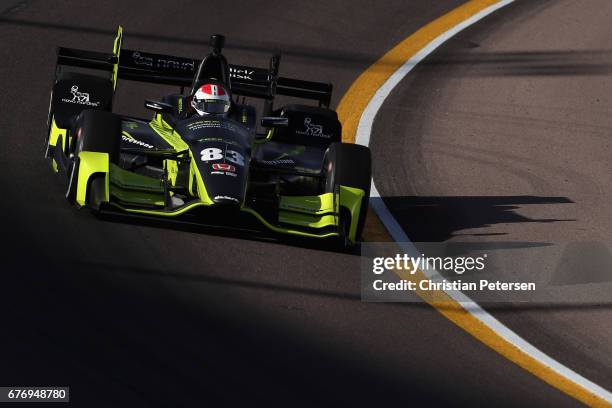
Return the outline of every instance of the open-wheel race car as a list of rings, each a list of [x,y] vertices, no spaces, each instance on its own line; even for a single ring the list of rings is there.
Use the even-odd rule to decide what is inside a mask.
[[[332,88],[331,84],[279,77],[279,54],[272,55],[269,69],[229,64],[222,52],[224,36],[211,35],[211,52],[201,60],[122,49],[122,30],[120,26],[112,54],[59,47],[55,81],[50,100],[46,155],[56,173],[64,176],[66,198],[72,203],[95,211],[234,228],[254,225],[270,232],[311,238],[339,240],[343,245],[351,246],[360,240],[368,205],[371,176],[371,157],[368,147],[341,142],[341,126],[335,111],[329,109]],[[145,100],[145,106],[154,112],[151,120],[121,115],[112,111],[114,94],[119,79],[178,86],[181,92],[164,96],[156,101]],[[279,107],[273,106],[276,94],[314,101],[317,105],[289,104]],[[259,98],[262,112],[246,102],[248,98]]]

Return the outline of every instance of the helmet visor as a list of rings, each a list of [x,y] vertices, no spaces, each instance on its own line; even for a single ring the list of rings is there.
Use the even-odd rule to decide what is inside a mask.
[[[229,101],[216,100],[212,99],[205,99],[203,100],[194,100],[193,105],[196,110],[207,113],[212,114],[218,114],[227,113],[230,107]]]

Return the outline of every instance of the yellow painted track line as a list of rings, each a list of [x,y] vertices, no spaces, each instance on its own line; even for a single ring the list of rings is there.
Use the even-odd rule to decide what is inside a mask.
[[[429,23],[399,43],[363,72],[350,87],[341,100],[338,106],[337,111],[342,123],[343,141],[354,143],[357,129],[361,116],[367,105],[377,91],[393,73],[397,71],[405,62],[437,37],[473,15],[498,2],[497,0],[472,0]]]
[[[499,3],[499,0],[471,0],[426,25],[399,43],[360,75],[343,97],[337,109],[343,128],[343,141],[348,142],[355,142],[358,127],[364,111],[376,93],[385,83],[404,63],[426,47],[435,39],[484,10]],[[612,406],[611,403],[557,370],[547,365],[522,348],[516,345],[473,314],[444,291],[416,292],[421,298],[449,320],[481,342],[512,362],[559,390],[585,404],[592,406]],[[367,241],[394,241],[380,220],[371,209],[366,222],[364,236]],[[397,273],[403,280],[417,280],[427,279],[423,271],[415,275]]]

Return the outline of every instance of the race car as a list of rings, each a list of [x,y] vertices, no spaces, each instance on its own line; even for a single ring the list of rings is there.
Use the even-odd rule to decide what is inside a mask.
[[[55,79],[50,101],[45,155],[54,171],[65,180],[65,194],[69,202],[97,213],[110,213],[232,228],[255,227],[279,236],[283,234],[316,239],[333,239],[349,247],[360,241],[368,205],[371,176],[371,156],[368,147],[342,142],[342,128],[335,111],[329,108],[332,84],[279,77],[280,54],[273,54],[268,69],[228,64],[223,52],[225,38],[221,35],[211,35],[211,52],[201,60],[122,49],[123,29],[119,27],[112,54],[59,47]],[[150,120],[113,113],[113,99],[119,79],[177,86],[179,92],[143,102],[153,112]],[[276,95],[319,102],[312,105],[293,103],[274,107]],[[246,103],[248,98],[263,106],[259,114],[254,104]]]

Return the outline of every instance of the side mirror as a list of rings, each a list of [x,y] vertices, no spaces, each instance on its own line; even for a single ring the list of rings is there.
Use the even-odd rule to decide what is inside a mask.
[[[145,107],[156,112],[173,112],[175,108],[174,107],[174,106],[163,102],[147,100],[145,102]]]
[[[289,123],[288,118],[280,117],[263,117],[261,120],[261,126],[263,127],[270,128],[287,127]]]

